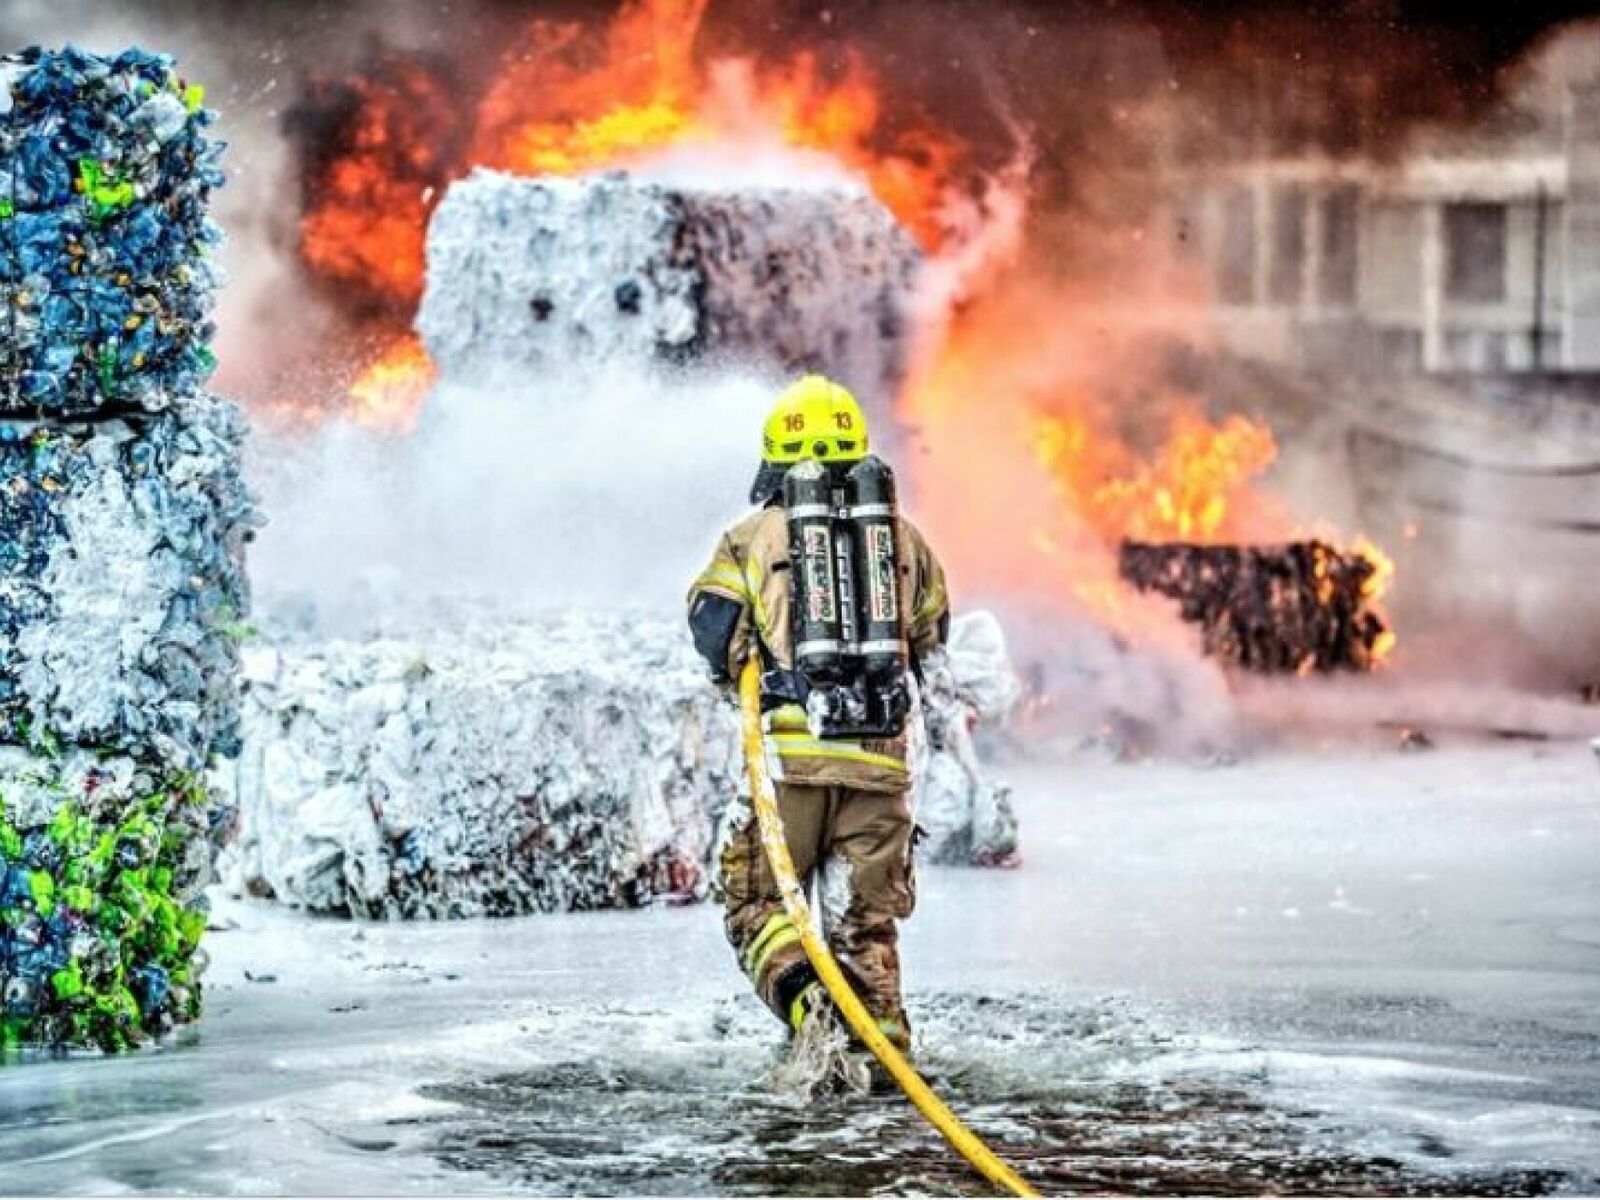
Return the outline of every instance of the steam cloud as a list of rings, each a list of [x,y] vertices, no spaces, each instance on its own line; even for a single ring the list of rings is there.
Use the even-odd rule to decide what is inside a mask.
[[[398,439],[337,421],[289,442],[261,441],[257,475],[271,500],[272,525],[263,533],[253,562],[266,600],[314,600],[325,622],[354,625],[430,597],[467,594],[525,608],[586,604],[664,608],[680,603],[688,583],[710,558],[715,532],[739,514],[754,471],[772,381],[731,376],[688,384],[627,371],[483,393],[444,384],[432,394],[424,422],[412,436]]]

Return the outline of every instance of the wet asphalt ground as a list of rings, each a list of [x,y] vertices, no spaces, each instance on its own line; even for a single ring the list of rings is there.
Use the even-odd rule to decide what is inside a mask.
[[[1026,862],[1015,872],[925,870],[920,910],[906,931],[907,978],[920,1062],[952,1105],[1043,1190],[1228,1194],[1535,1194],[1600,1191],[1600,775],[1582,746],[1461,747],[1413,757],[1334,753],[1211,767],[1076,762],[1017,770]],[[158,1050],[125,1058],[34,1061],[0,1068],[0,1192],[464,1192],[738,1194],[982,1194],[985,1190],[902,1100],[831,1097],[804,1104],[763,1084],[782,1038],[740,985],[711,907],[418,926],[329,923],[219,896],[206,1021]]]

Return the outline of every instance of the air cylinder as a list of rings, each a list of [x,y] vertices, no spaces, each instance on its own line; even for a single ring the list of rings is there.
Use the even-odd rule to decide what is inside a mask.
[[[856,634],[859,641],[852,649],[861,656],[864,675],[875,683],[900,680],[906,665],[906,646],[900,608],[899,559],[895,480],[891,468],[876,456],[866,456],[847,472],[845,484],[846,510],[854,550],[857,609]]]
[[[836,577],[832,498],[833,483],[825,466],[813,460],[806,460],[789,469],[784,480],[784,496],[794,587],[794,667],[814,680],[838,679],[843,672],[845,649],[840,595]]]

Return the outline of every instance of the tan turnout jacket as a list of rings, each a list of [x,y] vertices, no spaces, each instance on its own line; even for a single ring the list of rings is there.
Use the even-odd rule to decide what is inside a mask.
[[[687,602],[692,606],[702,591],[737,601],[743,608],[729,647],[728,674],[736,680],[758,637],[775,664],[792,669],[791,589],[787,521],[780,505],[759,510],[734,525],[720,538],[710,563],[692,585]],[[774,778],[797,784],[853,787],[875,791],[902,791],[908,787],[905,738],[858,741],[813,738],[801,708],[788,704],[764,715],[768,764]],[[949,605],[944,573],[919,531],[907,519],[898,519],[902,619],[911,653],[925,657],[941,645]]]

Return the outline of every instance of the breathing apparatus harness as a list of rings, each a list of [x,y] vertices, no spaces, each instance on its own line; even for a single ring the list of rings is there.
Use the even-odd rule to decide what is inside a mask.
[[[903,732],[911,702],[906,680],[908,657],[900,594],[900,557],[894,474],[887,464],[871,454],[852,463],[827,463],[808,458],[789,468],[782,481],[782,499],[789,537],[793,669],[770,667],[762,676],[763,712],[792,703],[804,709],[811,734],[820,739],[894,738]]]

